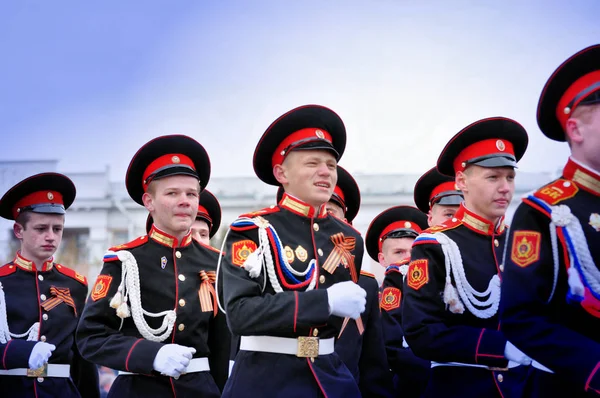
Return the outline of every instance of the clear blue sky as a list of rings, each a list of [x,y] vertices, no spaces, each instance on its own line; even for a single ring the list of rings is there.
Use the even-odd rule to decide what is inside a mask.
[[[348,129],[348,148],[341,163],[354,173],[419,173],[431,168],[448,139],[464,126],[482,117],[503,115],[520,121],[530,133],[530,147],[520,167],[527,172],[559,169],[569,153],[565,145],[549,141],[539,132],[535,119],[538,96],[549,74],[568,56],[586,46],[600,42],[600,0],[469,1],[339,0],[323,1],[220,1],[198,0],[159,1],[18,1],[0,2],[0,159],[59,159],[59,171],[102,170],[110,163],[112,179],[123,179],[130,158],[143,143],[161,134],[180,133],[193,136],[208,149],[216,176],[253,175],[251,157],[259,137],[272,120],[293,107],[307,103],[328,105],[342,116]]]

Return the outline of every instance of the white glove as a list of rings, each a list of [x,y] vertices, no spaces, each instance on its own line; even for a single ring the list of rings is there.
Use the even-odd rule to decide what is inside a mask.
[[[348,317],[354,319],[359,318],[361,313],[365,311],[366,301],[366,291],[355,283],[350,281],[336,283],[327,289],[329,309],[331,315],[342,317]]]
[[[183,346],[176,344],[166,344],[158,351],[154,360],[153,365],[154,370],[164,375],[176,378],[178,378],[183,372],[184,374],[196,350],[194,348]]]
[[[504,352],[504,356],[510,361],[516,362],[523,365],[529,365],[532,363],[532,359],[530,358],[516,347],[511,342],[507,341]]]
[[[34,345],[29,358],[28,363],[30,369],[37,369],[41,367],[46,363],[47,363],[52,354],[55,349],[55,345],[44,342],[39,342]]]

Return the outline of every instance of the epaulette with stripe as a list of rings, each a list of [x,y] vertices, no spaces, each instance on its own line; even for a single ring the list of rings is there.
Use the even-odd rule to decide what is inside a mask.
[[[74,270],[70,268],[64,266],[60,264],[55,264],[55,266],[58,272],[71,278],[76,280],[85,286],[87,286],[87,281],[86,277],[80,274]]]
[[[566,179],[559,179],[537,190],[537,191],[532,195],[542,200],[549,205],[555,205],[576,195],[579,189],[574,182]]]
[[[256,211],[243,214],[238,217],[239,218],[251,218],[259,216],[263,216],[269,214],[270,214],[281,211],[279,210],[281,209],[277,206],[273,205],[272,206]]]
[[[8,263],[10,264],[6,264],[0,267],[0,277],[6,276],[16,272],[16,266],[12,264]]]
[[[362,270],[360,271],[360,275],[369,277],[375,279],[375,275],[369,272]]]
[[[448,220],[441,224],[432,226],[422,232],[423,233],[430,233],[443,232],[448,230],[453,229],[461,225],[463,221],[458,219],[454,217],[452,219],[448,219]]]
[[[144,235],[137,238],[130,242],[108,248],[109,252],[116,252],[122,250],[127,250],[135,248],[140,246],[148,242],[148,235]],[[119,259],[115,254],[109,253],[104,256],[103,261],[106,262],[116,261]]]

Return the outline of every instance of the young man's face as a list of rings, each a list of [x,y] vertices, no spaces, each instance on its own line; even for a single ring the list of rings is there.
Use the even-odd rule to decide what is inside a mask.
[[[434,204],[428,214],[428,225],[431,226],[439,225],[443,223],[447,220],[453,218],[459,206],[455,205],[446,205]]]
[[[173,236],[180,236],[186,234],[190,229],[196,217],[199,200],[199,184],[197,179],[191,176],[179,175],[174,175],[151,182],[151,186],[143,196],[144,205],[150,212],[157,228]]]
[[[587,165],[597,171],[600,170],[600,137],[600,103],[593,105],[583,106],[574,110],[573,118],[577,120],[576,124],[568,124],[573,120],[569,120],[567,127],[570,138],[572,153],[575,159]]]
[[[510,167],[487,168],[473,165],[463,172],[457,175],[457,183],[458,187],[464,194],[466,207],[480,216],[494,222],[499,218],[505,215],[514,193],[515,187],[514,183],[515,173],[514,169]]]
[[[26,258],[37,263],[45,261],[53,256],[61,242],[64,228],[64,215],[54,214],[46,214],[31,212],[28,216],[28,221],[23,225],[15,222],[14,229],[15,236],[21,241],[21,254]]]
[[[342,220],[346,221],[344,211],[341,206],[340,206],[336,203],[332,201],[330,201],[326,203],[326,209],[329,213],[338,218]]]
[[[287,156],[282,165],[276,165],[274,169],[274,173],[277,179],[284,187],[287,193],[315,207],[321,206],[329,201],[337,182],[337,162],[333,154],[328,151],[322,150],[299,150],[292,152]]]
[[[196,240],[206,245],[209,245],[210,237],[210,231],[207,222],[203,220],[197,219],[192,223],[192,237]]]
[[[384,268],[392,264],[396,264],[405,259],[410,258],[411,254],[412,245],[415,239],[411,237],[405,237],[401,238],[388,238],[383,241],[381,252],[378,255],[379,262]]]

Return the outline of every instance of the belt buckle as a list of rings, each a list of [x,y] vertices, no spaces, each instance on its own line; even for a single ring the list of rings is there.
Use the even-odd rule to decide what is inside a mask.
[[[319,338],[310,336],[301,336],[297,338],[298,343],[298,347],[296,356],[303,358],[314,358],[318,357],[319,353]]]
[[[36,369],[27,369],[27,373],[26,376],[32,378],[47,377],[48,371],[48,363],[47,363],[43,365],[43,366]]]

